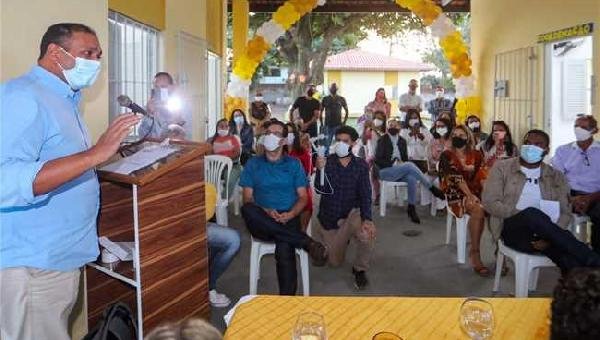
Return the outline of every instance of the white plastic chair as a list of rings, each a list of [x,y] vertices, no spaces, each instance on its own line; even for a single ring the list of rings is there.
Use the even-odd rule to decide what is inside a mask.
[[[464,265],[466,258],[467,230],[467,228],[470,216],[466,214],[459,218],[455,216],[450,208],[448,206],[447,211],[446,236],[446,244],[450,243],[452,225],[454,220],[456,223],[456,236],[457,258],[457,262]]]
[[[498,240],[498,249],[496,268],[493,291],[495,292],[499,291],[501,273],[504,260],[504,256],[506,256],[513,260],[515,267],[515,297],[520,298],[524,298],[528,297],[528,290],[536,290],[539,273],[539,268],[544,267],[555,267],[555,265],[548,257],[541,255],[535,255],[519,252],[505,245],[502,240]]]
[[[242,192],[243,188],[238,185],[234,190],[233,205],[234,203],[234,215],[237,216],[240,214],[240,210],[242,205]]]
[[[258,281],[260,278],[260,268],[261,258],[265,255],[275,254],[275,245],[274,243],[262,241],[251,237],[250,271],[249,276],[249,295],[257,295],[257,289]],[[296,249],[296,254],[300,260],[300,267],[302,280],[303,296],[310,296],[309,267],[308,255],[306,251],[302,249]],[[309,222],[307,229],[307,234],[311,236],[311,222]]]
[[[397,201],[398,206],[403,206],[405,198],[407,194],[407,182],[392,182],[380,180],[379,182],[380,184],[380,216],[384,217],[386,214],[387,196],[388,198],[387,191],[388,188],[393,188],[394,190],[395,197]]]
[[[205,181],[214,185],[217,191],[216,216],[217,224],[228,226],[228,221],[227,207],[229,201],[227,188],[233,164],[232,160],[228,157],[219,155],[207,155],[205,158],[204,169]]]

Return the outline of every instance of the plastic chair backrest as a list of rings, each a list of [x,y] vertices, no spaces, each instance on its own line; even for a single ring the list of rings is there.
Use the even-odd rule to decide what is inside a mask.
[[[228,192],[227,188],[233,164],[231,158],[219,155],[208,155],[204,157],[204,171],[205,181],[214,185],[217,189],[217,197],[223,198],[228,202]],[[220,181],[224,178],[224,184]],[[226,194],[223,197],[223,192]]]

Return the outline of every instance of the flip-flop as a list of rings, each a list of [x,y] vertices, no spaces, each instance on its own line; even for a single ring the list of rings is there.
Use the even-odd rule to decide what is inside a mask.
[[[482,265],[481,266],[475,267],[473,267],[473,271],[477,274],[482,277],[488,277],[491,275],[491,271],[486,267]]]

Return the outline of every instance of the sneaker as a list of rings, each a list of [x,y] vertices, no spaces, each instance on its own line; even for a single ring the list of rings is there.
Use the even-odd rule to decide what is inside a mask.
[[[312,259],[313,265],[318,266],[324,266],[327,260],[327,248],[321,243],[311,240],[307,246],[307,250],[309,255]]]
[[[215,289],[209,291],[209,298],[210,304],[214,307],[227,307],[231,302],[229,298],[225,295],[217,292]]]
[[[437,198],[441,200],[446,200],[444,192],[437,187],[433,185],[429,189],[433,195]]]
[[[354,283],[355,288],[358,290],[363,290],[368,284],[368,279],[367,279],[365,271],[359,271],[353,268],[352,267],[352,272],[355,278]]]

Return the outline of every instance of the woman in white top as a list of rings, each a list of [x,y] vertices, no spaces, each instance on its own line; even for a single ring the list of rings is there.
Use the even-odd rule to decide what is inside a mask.
[[[408,159],[417,165],[423,173],[427,173],[428,169],[428,151],[429,145],[432,139],[432,135],[423,124],[419,112],[413,109],[409,109],[405,118],[404,125],[399,135],[406,140],[408,151]]]

